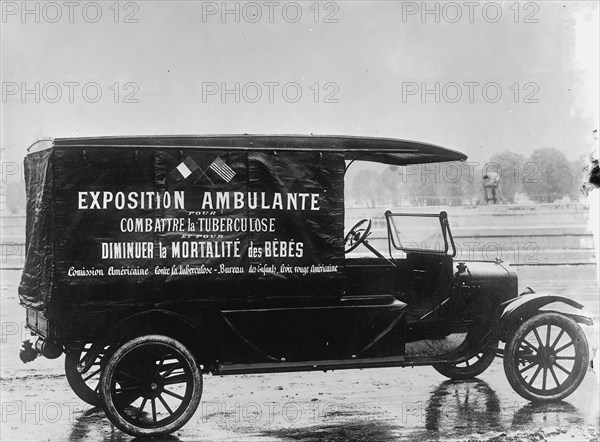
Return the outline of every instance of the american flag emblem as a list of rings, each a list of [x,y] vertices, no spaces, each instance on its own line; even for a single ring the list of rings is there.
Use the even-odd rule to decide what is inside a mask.
[[[236,174],[233,169],[226,164],[219,156],[210,164],[209,168],[214,172],[221,178],[228,183],[234,178]]]

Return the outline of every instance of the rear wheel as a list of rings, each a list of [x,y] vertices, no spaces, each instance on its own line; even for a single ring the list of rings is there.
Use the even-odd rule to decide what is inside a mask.
[[[180,428],[192,417],[198,406],[202,392],[202,378],[194,357],[181,343],[169,337],[160,335],[148,335],[133,339],[117,349],[108,361],[100,382],[100,391],[104,407],[108,417],[117,428],[133,436],[156,436],[170,433]]]
[[[580,326],[570,318],[559,313],[549,312],[536,315],[523,323],[508,342],[504,356],[504,369],[510,384],[519,395],[531,401],[560,401],[575,391],[584,378],[589,361],[589,352],[587,340]]]
[[[80,399],[93,406],[99,406],[102,404],[99,393],[99,384],[101,372],[105,362],[104,360],[108,347],[94,345],[90,343],[86,343],[82,347],[67,352],[65,358],[65,372],[67,380],[71,388]],[[86,365],[88,367],[84,372],[83,369]],[[91,357],[94,360],[88,362]]]
[[[476,377],[485,371],[491,364],[496,356],[497,344],[486,348],[465,361],[458,363],[443,363],[433,364],[434,369],[443,375],[451,379],[458,380],[470,379]]]

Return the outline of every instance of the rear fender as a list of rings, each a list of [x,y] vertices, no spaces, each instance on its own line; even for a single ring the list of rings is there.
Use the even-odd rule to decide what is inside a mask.
[[[544,306],[555,303],[561,303],[577,309],[583,309],[583,305],[565,296],[533,293],[528,293],[508,301],[502,304],[504,308],[499,318],[498,329],[503,341],[508,336],[522,323],[537,313]],[[589,319],[583,316],[567,313],[563,313],[578,322],[589,324]]]
[[[155,309],[137,313],[124,319],[117,324],[106,336],[106,342],[122,343],[135,337],[147,334],[162,334],[173,338],[179,341],[191,350],[197,356],[202,353],[201,332],[198,328],[180,315],[170,311],[159,309]]]

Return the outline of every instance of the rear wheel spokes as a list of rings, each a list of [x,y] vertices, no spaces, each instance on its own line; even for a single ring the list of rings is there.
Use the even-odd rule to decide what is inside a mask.
[[[158,398],[161,402],[162,404],[169,413],[170,414],[172,415],[173,413],[172,409],[170,407],[167,402],[163,399],[162,395],[159,395]]]
[[[118,373],[124,375],[124,376],[137,382],[140,383],[142,382],[142,379],[122,370],[119,370]]]
[[[120,367],[116,370],[115,383],[113,389],[115,396],[115,403],[119,409],[119,413],[130,422],[139,425],[150,428],[157,428],[167,424],[178,418],[186,409],[191,400],[190,392],[192,388],[193,378],[189,366],[181,354],[159,345],[155,346],[137,348],[123,358]]]
[[[115,390],[115,397],[116,397],[115,401],[119,403],[119,406],[123,407],[127,407],[142,396],[142,392],[140,387],[126,387]]]
[[[101,380],[100,391],[106,415],[117,428],[131,435],[144,438],[162,436],[176,431],[190,420],[197,408],[202,392],[202,375],[195,357],[182,343],[168,336],[162,335],[144,335],[132,339],[117,347],[108,360]]]
[[[100,373],[101,369],[102,368],[98,368],[97,370],[83,378],[83,381],[86,382],[90,379],[96,375]],[[97,384],[97,381],[96,382]]]
[[[143,368],[142,367],[140,363],[137,359],[134,354],[132,354],[130,359],[137,367],[139,371],[139,374],[144,378],[145,378],[147,373],[145,369]]]
[[[163,389],[163,392],[168,395],[172,396],[179,399],[183,401],[184,399],[184,397],[177,394],[169,390],[165,389]]]
[[[135,417],[135,420],[140,420],[141,416],[142,418],[143,410],[147,402],[147,398],[144,398],[139,408]]]
[[[106,353],[106,349],[102,348],[95,350],[93,344],[85,344],[81,350],[81,352],[79,355],[79,360],[77,364],[77,368],[81,373],[83,375],[90,371],[92,366],[102,367],[104,362],[104,357]],[[83,373],[82,369],[84,365],[88,365],[89,368],[87,369],[86,373]],[[90,364],[90,360],[93,356],[94,359]],[[96,375],[99,372],[95,372]]]
[[[162,378],[164,379],[168,377],[173,371],[179,368],[182,368],[182,366],[180,362],[178,362],[173,364],[172,364],[168,370],[163,374],[162,373]]]
[[[187,382],[188,376],[186,373],[182,373],[184,374],[176,375],[167,378],[163,380],[163,385],[168,385],[179,384]]]
[[[160,361],[160,363],[158,364],[156,369],[154,373],[155,376],[160,373],[160,371],[163,366],[167,354],[166,350],[162,355]]]
[[[156,423],[157,419],[156,407],[155,398],[152,398],[151,400],[152,416],[153,422]]]
[[[100,365],[104,356],[105,352],[104,348],[94,349],[94,344],[88,343],[82,347],[80,355],[78,365],[82,367],[90,359],[94,356],[94,360],[91,365]]]
[[[100,377],[105,364],[104,360],[108,351],[108,346],[101,346],[100,344],[86,343],[77,349],[71,349],[67,353],[65,360],[65,372],[69,384],[77,396],[86,402],[95,406],[100,405],[99,388]]]

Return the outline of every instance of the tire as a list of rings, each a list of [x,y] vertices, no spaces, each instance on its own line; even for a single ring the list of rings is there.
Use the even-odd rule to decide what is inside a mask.
[[[67,352],[65,358],[65,372],[68,383],[76,395],[85,402],[93,406],[101,406],[102,403],[99,392],[99,385],[101,372],[104,364],[105,348],[101,349],[88,371],[82,374],[78,369],[78,365],[91,349],[92,344],[87,343],[80,349]]]
[[[193,355],[179,342],[169,337],[160,335],[147,335],[130,340],[116,350],[107,363],[100,380],[100,393],[106,414],[116,427],[128,434],[140,437],[149,437],[169,434],[181,428],[194,414],[199,404],[202,392],[202,377]]]
[[[549,312],[537,314],[521,324],[507,344],[504,356],[504,369],[509,382],[514,390],[522,397],[535,402],[548,401],[560,401],[574,392],[581,383],[586,373],[589,361],[589,350],[586,338],[580,326],[572,319],[559,313]]]
[[[433,364],[433,368],[441,374],[453,380],[462,380],[475,378],[484,372],[492,363],[496,357],[497,343],[495,346],[486,348],[482,351],[476,354],[467,360],[460,363],[441,363]]]

